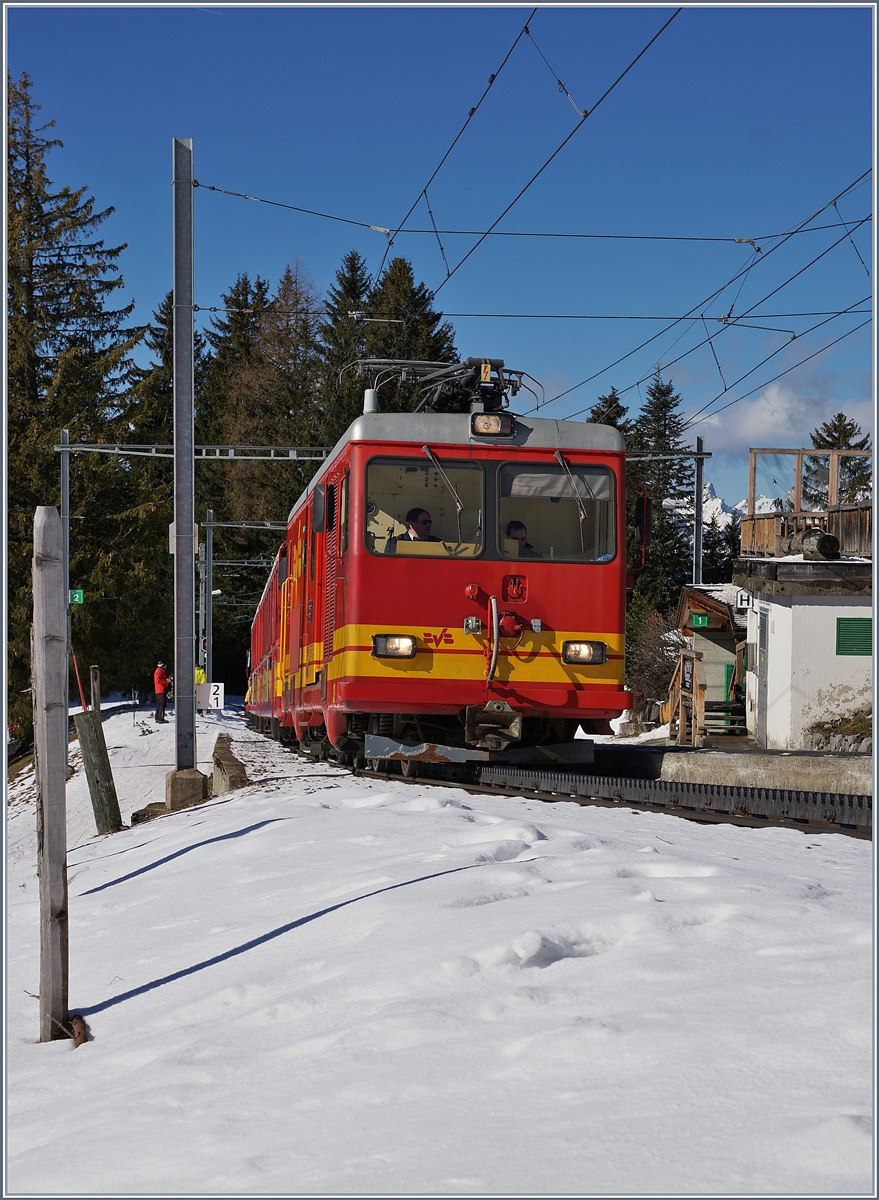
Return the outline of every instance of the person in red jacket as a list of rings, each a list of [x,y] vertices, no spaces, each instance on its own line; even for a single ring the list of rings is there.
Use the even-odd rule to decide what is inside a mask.
[[[164,662],[159,661],[154,673],[154,689],[156,697],[156,703],[155,720],[159,723],[166,723],[165,713],[166,695],[170,680],[167,674]]]

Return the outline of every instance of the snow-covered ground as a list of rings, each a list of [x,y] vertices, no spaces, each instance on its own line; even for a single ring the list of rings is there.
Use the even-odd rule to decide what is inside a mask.
[[[70,1011],[84,1013],[93,1041],[38,1043],[39,919],[32,771],[19,775],[8,796],[6,1195],[574,1194],[875,1195],[872,1173],[872,845],[842,836],[697,825],[675,817],[358,779],[328,764],[307,762],[248,731],[239,717],[216,713],[196,722],[204,770],[217,732],[228,730],[253,782],[242,790],[108,837],[97,838],[82,771],[68,784]],[[124,712],[106,720],[105,731],[124,818],[164,794],[164,774],[174,766],[174,729]]]

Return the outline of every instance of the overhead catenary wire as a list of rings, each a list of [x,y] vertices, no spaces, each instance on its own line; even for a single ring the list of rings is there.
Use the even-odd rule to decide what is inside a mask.
[[[779,330],[779,332],[791,332],[791,336],[790,341],[795,340],[796,337],[802,338],[829,321],[835,319],[839,316],[848,315],[855,311],[864,311],[862,310],[855,310],[855,304],[862,304],[870,301],[870,296],[861,299],[844,309],[830,315],[825,320],[820,322],[799,334],[794,334],[790,331],[784,330]],[[674,365],[705,345],[707,343],[711,345],[712,352],[714,353],[714,348],[711,342],[711,336],[709,333],[709,336],[674,359],[664,364],[662,369],[666,369],[671,366]],[[637,386],[640,392],[640,383],[645,382],[652,377],[652,373],[642,377],[633,384],[627,386],[627,387],[616,393],[618,397],[622,397]],[[781,352],[790,343],[788,342],[779,347],[763,360],[748,372],[738,380],[735,382],[737,383],[757,369],[776,354]],[[734,319],[728,322],[727,322],[722,318],[716,318],[719,320],[723,320],[723,329],[740,327],[738,321]],[[583,408],[575,412],[568,415],[567,419],[574,419],[592,407],[588,405]],[[803,271],[799,271],[782,285],[779,287],[783,287]],[[756,328],[760,329],[766,327],[757,326],[743,325],[744,328]],[[709,403],[713,403],[722,396],[726,392],[722,392]],[[755,307],[761,303],[763,303],[763,300],[759,300],[753,307]],[[717,358],[715,353],[715,362],[717,362]],[[721,378],[723,379],[722,370],[721,372]],[[775,291],[780,290],[780,288],[776,288]],[[553,399],[558,399],[558,397],[554,397]],[[532,412],[537,410],[528,410]],[[771,295],[775,293],[774,292],[769,294]],[[725,391],[730,389],[725,388]],[[824,256],[822,254],[819,258]],[[734,384],[729,386],[736,386]],[[717,363],[719,369],[719,363]],[[839,242],[836,243],[838,246]],[[832,249],[833,247],[827,248]]]
[[[778,347],[752,368],[728,386],[725,385],[724,390],[696,411],[689,420],[691,421],[708,409],[732,389],[751,375],[767,362],[789,346],[789,342]],[[863,298],[838,314],[828,317],[812,326],[798,336],[802,338],[828,323],[842,316],[849,315],[851,310],[855,308],[855,304],[865,303]]]
[[[670,330],[682,320],[698,320],[698,312],[718,297],[724,290],[738,279],[745,268],[743,268],[723,285],[697,303],[684,317],[675,319],[665,329],[661,330],[609,364],[551,398],[545,403],[550,404],[568,395],[596,379],[649,345]],[[814,219],[844,196],[862,185],[871,173],[872,168],[868,168],[833,199],[801,221],[780,237],[776,244],[763,253],[760,263],[765,263],[772,254],[783,246],[790,238],[810,224]],[[758,303],[764,302],[766,297]]]
[[[526,24],[524,31],[551,73],[557,84],[560,92],[565,95],[572,106],[581,118],[584,119],[588,116],[588,112],[579,108],[565,85],[552,68],[543,52],[537,44],[530,31],[528,24]]]
[[[192,187],[199,187],[212,192],[219,193],[267,205],[318,217],[325,219],[369,229],[386,235],[390,233],[389,229],[366,222],[331,214],[257,196],[213,185],[203,184],[194,179]]]
[[[582,126],[632,69],[680,13],[683,9],[679,7],[660,28],[586,113],[538,170],[517,194],[487,230],[449,272],[436,289],[428,291],[424,302],[416,312],[409,314],[403,332],[433,301],[436,295],[449,280],[472,255],[540,176]]]
[[[774,382],[831,348],[866,326],[870,324],[870,318],[841,335],[832,342],[827,344],[798,362],[770,379],[762,383],[743,395],[732,400],[714,412],[695,418],[690,418],[683,427],[682,431],[718,415],[730,407],[769,386]]]
[[[690,319],[690,313],[677,317],[667,314],[651,315],[629,314],[578,314],[544,313],[458,312],[444,311],[443,316],[447,318],[510,319],[609,321],[680,321]],[[759,313],[760,318],[773,319],[837,315],[851,310],[835,310],[770,313]],[[738,328],[747,328],[789,333],[794,331],[759,325],[745,324],[735,318],[729,323]],[[708,316],[707,320],[725,324],[727,320],[726,316]],[[701,313],[694,321],[701,320]]]
[[[490,75],[486,86],[476,105],[471,108],[463,124],[401,222],[393,233],[388,232],[388,242],[375,278],[380,279],[387,256],[397,237],[423,196],[427,197],[427,190],[431,185],[469,124],[481,106],[493,85],[503,70],[516,47],[526,31],[528,22],[532,20],[538,11],[536,6],[532,11],[524,28],[520,30],[496,71]]]
[[[849,239],[858,258],[865,270],[869,278],[872,278],[870,271],[859,251],[856,244],[849,234]],[[838,205],[834,201],[834,208],[842,220],[841,215],[839,212]],[[848,232],[848,224],[843,222],[846,226]]]
[[[674,321],[667,329],[661,330],[656,334],[646,340],[633,350],[622,356],[613,363],[599,371],[572,387],[552,398],[546,403],[552,403],[578,389],[625,360],[654,341],[664,333],[673,328],[680,321]],[[743,313],[742,317],[749,315],[758,305],[763,303],[783,287],[785,286],[811,266],[842,241],[845,238],[841,238],[794,275],[790,277],[782,284],[777,288],[763,297]],[[664,364],[665,368],[669,366],[673,365],[705,344],[704,340],[683,354],[672,360]],[[726,284],[710,296],[702,303],[707,303],[716,298],[724,291],[727,286],[738,278],[738,274]],[[741,319],[741,318],[729,320],[726,324],[726,328],[731,328],[736,327]],[[773,247],[768,251],[767,256],[780,247],[784,243],[779,243],[777,246]],[[631,390],[635,385],[633,384],[624,389],[620,394],[621,395]],[[684,317],[678,320],[684,320],[688,319],[692,316],[693,310]],[[642,376],[638,383],[645,381],[652,376]],[[573,417],[579,415],[586,409],[581,409],[578,413],[572,414]]]
[[[791,276],[765,296],[756,302],[742,314],[742,318],[718,318],[723,323],[723,329],[738,328],[743,317],[749,315],[757,307],[801,275],[842,242],[846,240],[844,235]],[[682,353],[676,358],[663,363],[662,369],[666,370],[702,347],[711,340],[710,336]],[[619,394],[624,395],[636,385],[632,384],[622,390]],[[651,375],[642,376],[639,382],[644,382],[653,376]],[[863,303],[870,298],[868,297],[855,303]],[[844,309],[841,313],[846,313],[849,309]],[[792,332],[784,330],[780,332]],[[807,329],[806,333],[812,331]],[[749,328],[752,326],[743,326]],[[792,340],[795,335],[792,334]]]
[[[784,236],[784,233],[759,234],[752,238],[744,238],[731,236],[627,234],[619,234],[549,231],[520,231],[440,229],[400,229],[397,235],[432,235],[436,232],[444,236],[481,236],[499,238],[560,239],[602,240],[623,240],[752,244],[756,242],[765,242]],[[847,226],[845,220],[795,231],[798,235]]]
[[[571,131],[504,209],[486,233],[482,235],[432,293],[434,297],[448,281],[472,255],[485,239],[536,181],[583,125],[594,113],[680,13],[683,9],[679,7],[591,107],[584,114]]]
[[[452,236],[539,239],[612,240],[688,242],[729,244],[768,241],[786,235],[782,234],[757,234],[753,239],[731,236],[597,233],[559,231],[501,231],[494,228],[487,230],[447,229],[438,227],[406,229],[400,227],[392,232],[389,227],[291,204],[195,181],[193,186],[218,193],[366,229],[396,238],[401,235],[442,236]],[[834,223],[796,230],[796,234],[817,232],[822,230],[850,226],[843,220]],[[426,186],[418,197],[426,194]]]

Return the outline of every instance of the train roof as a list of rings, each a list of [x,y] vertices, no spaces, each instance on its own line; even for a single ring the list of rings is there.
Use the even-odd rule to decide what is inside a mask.
[[[394,442],[417,445],[507,445],[553,450],[586,450],[615,453],[625,452],[625,442],[621,433],[612,426],[575,421],[522,417],[512,414],[514,424],[512,436],[498,439],[471,437],[470,426],[471,413],[379,413],[364,413],[355,419],[337,443],[306,489],[306,495],[321,478],[349,443],[378,442]],[[302,500],[300,496],[290,515]]]

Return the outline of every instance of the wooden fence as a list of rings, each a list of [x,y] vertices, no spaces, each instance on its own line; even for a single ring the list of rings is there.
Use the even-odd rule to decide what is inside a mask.
[[[839,540],[841,554],[845,556],[872,557],[872,507],[869,503],[860,505],[837,506],[822,512],[780,511],[762,514],[750,514],[743,517],[741,525],[741,557],[779,557],[782,552],[782,539],[794,536],[813,526],[833,535]]]

